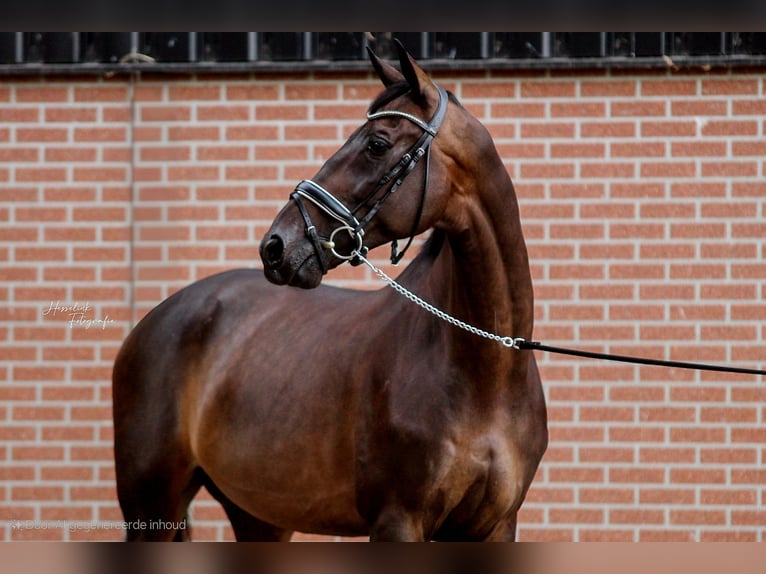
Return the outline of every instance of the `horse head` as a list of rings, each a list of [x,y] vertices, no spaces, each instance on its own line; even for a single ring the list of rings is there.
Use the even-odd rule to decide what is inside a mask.
[[[447,203],[450,159],[446,142],[453,136],[447,121],[448,94],[429,78],[397,41],[401,71],[380,59],[369,49],[371,62],[385,88],[372,103],[367,114],[367,120],[320,169],[313,178],[300,182],[262,240],[260,250],[266,276],[273,283],[309,288],[318,287],[326,271],[348,261],[356,265],[367,250],[392,241],[392,261],[397,262],[403,253],[398,251],[397,240],[409,238],[408,246],[414,236],[438,224]]]

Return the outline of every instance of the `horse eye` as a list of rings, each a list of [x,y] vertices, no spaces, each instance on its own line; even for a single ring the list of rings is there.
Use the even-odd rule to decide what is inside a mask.
[[[372,139],[368,145],[368,149],[373,155],[380,156],[387,152],[389,148],[389,144],[383,140],[379,139]]]

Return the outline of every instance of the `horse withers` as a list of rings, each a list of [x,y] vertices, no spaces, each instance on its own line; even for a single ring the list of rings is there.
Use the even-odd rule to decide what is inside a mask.
[[[515,191],[487,130],[418,66],[400,45],[400,71],[369,53],[384,90],[372,103],[366,120],[310,180],[300,182],[260,244],[264,270],[234,270],[200,280],[168,298],[141,320],[125,341],[114,366],[113,385],[116,472],[119,501],[126,521],[148,526],[127,531],[128,540],[167,540],[188,538],[185,520],[189,503],[203,485],[223,505],[238,540],[288,540],[293,531],[344,536],[369,536],[371,540],[515,540],[517,514],[547,445],[546,409],[537,365],[531,351],[511,349],[442,320],[391,289],[356,291],[320,285],[326,271],[347,261],[362,262],[368,249],[433,230],[418,254],[397,279],[402,286],[449,315],[485,331],[531,339],[533,324],[533,291]],[[394,261],[402,256],[394,242]]]

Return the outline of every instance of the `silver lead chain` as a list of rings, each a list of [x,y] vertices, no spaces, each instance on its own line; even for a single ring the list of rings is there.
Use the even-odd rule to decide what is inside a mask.
[[[500,343],[504,346],[508,348],[520,349],[519,345],[526,340],[522,338],[515,338],[508,336],[504,337],[478,328],[458,319],[439,309],[421,298],[398,283],[384,272],[368,260],[362,255],[357,252],[356,256],[376,274],[381,279],[396,291],[412,302],[444,321],[471,333]]]

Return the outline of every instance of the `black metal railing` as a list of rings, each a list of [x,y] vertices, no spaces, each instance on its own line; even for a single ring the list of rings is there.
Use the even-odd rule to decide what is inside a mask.
[[[354,68],[356,62],[365,60],[365,46],[372,46],[382,57],[395,57],[392,38],[399,38],[416,58],[444,65],[503,65],[514,66],[633,65],[671,59],[691,64],[702,61],[749,63],[766,61],[766,33],[742,32],[600,32],[576,33],[542,32],[538,33],[488,32],[451,33],[439,32],[342,32],[338,33],[282,32],[129,32],[107,33],[77,32],[0,32],[0,67],[7,71],[45,65],[66,65],[65,69],[147,63],[190,69],[211,64],[237,64],[241,67],[289,67],[297,64],[314,67]]]

